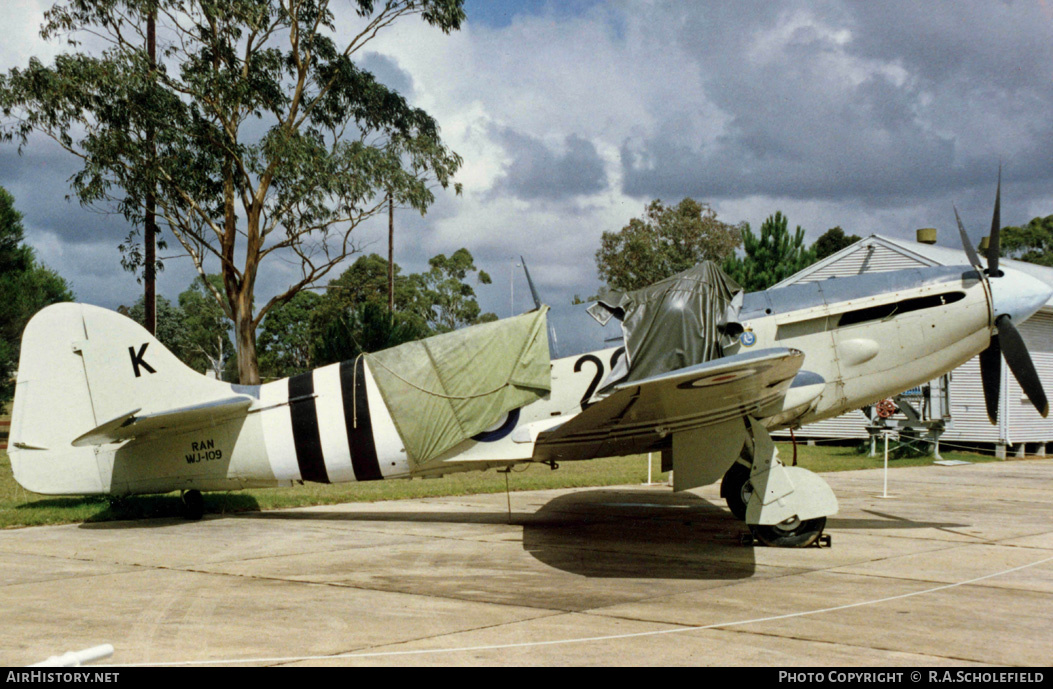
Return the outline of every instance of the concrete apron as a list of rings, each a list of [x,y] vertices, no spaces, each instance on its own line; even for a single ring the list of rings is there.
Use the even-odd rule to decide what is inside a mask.
[[[110,642],[115,664],[389,665],[1048,665],[1053,632],[1053,459],[898,469],[890,474],[891,500],[882,500],[881,470],[824,474],[840,500],[841,512],[827,522],[832,548],[780,549],[740,545],[744,527],[725,509],[717,486],[674,495],[667,487],[621,487],[512,493],[512,524],[508,524],[505,494],[334,506],[207,517],[198,523],[169,519],[19,529],[0,532],[0,663],[11,667]]]

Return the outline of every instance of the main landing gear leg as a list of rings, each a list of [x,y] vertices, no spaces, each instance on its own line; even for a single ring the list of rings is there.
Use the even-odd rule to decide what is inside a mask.
[[[836,513],[838,508],[836,499],[828,485],[817,475],[800,467],[786,467],[778,459],[778,453],[765,427],[758,421],[750,419],[749,423],[752,442],[752,453],[744,451],[743,456],[726,472],[720,491],[734,515],[745,520],[753,536],[766,545],[782,547],[801,547],[811,545],[821,538],[828,516]],[[747,466],[748,455],[752,455],[752,464]]]

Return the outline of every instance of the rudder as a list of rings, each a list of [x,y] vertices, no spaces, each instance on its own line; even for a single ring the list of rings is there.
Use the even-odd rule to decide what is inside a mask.
[[[113,418],[140,409],[143,414],[231,395],[230,385],[209,379],[186,366],[135,321],[115,312],[86,304],[62,303],[43,308],[28,322],[22,341],[11,426],[9,454],[16,480],[28,490],[46,494],[85,494],[109,492],[109,477],[99,468],[94,447],[73,448],[72,440]]]

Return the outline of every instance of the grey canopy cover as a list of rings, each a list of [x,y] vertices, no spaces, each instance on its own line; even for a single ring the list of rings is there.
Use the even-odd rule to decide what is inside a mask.
[[[720,328],[733,318],[741,306],[743,290],[714,263],[708,261],[642,289],[627,292],[609,291],[603,293],[589,311],[601,324],[605,324],[613,317],[621,320],[628,363],[628,378],[612,371],[611,380],[621,379],[631,381],[705,362],[722,356]]]
[[[501,421],[506,413],[542,398],[551,391],[550,357],[546,333],[546,306],[524,315],[479,325],[401,345],[372,354],[364,355],[389,412],[403,442],[411,465],[416,468],[437,457],[456,445]]]

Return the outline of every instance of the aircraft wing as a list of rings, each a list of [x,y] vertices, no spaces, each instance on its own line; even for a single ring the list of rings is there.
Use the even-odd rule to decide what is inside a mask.
[[[797,349],[775,348],[740,354],[618,385],[609,396],[589,406],[572,419],[539,435],[535,447],[534,460],[578,459],[646,452],[660,445],[671,434],[726,422],[759,412],[783,397],[804,361],[804,354]]]
[[[255,398],[244,394],[205,403],[137,416],[141,409],[134,409],[100,425],[75,439],[71,444],[77,447],[92,446],[112,443],[164,432],[183,432],[228,420],[236,416],[245,414]]]

